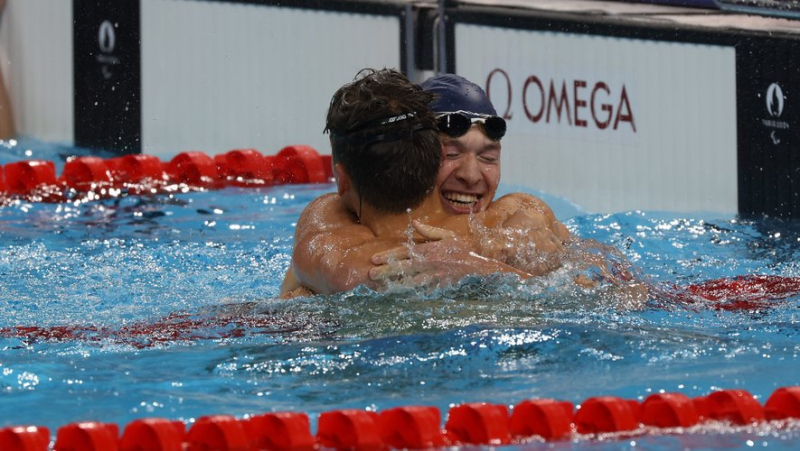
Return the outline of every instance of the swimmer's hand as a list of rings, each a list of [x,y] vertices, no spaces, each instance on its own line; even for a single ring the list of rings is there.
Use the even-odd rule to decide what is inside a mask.
[[[412,224],[416,232],[428,241],[437,241],[449,238],[456,240],[457,236],[454,232],[425,224],[417,220],[413,220]]]
[[[408,246],[402,246],[374,254],[370,261],[375,266],[369,270],[369,276],[372,281],[386,283],[390,282],[415,285],[446,285],[457,281],[468,275],[484,275],[500,273],[513,273],[526,279],[530,275],[495,260],[489,259],[476,254],[466,240],[460,240],[453,232],[414,221],[413,225],[416,231],[427,241]]]
[[[371,259],[371,263],[375,266],[369,270],[369,276],[372,281],[379,282],[391,282],[416,285],[428,285],[438,279],[443,283],[455,281],[468,274],[472,274],[474,270],[467,262],[473,258],[469,255],[469,249],[464,249],[462,243],[453,238],[443,238],[408,246],[402,246],[374,254]]]
[[[458,239],[454,232],[422,223],[417,220],[413,220],[412,224],[417,233],[423,237],[423,242],[412,246],[407,245],[401,246],[374,254],[371,259],[372,265],[388,265],[401,260],[409,260],[413,257],[432,256],[439,253],[443,253],[449,256],[453,255],[460,251],[464,246]],[[436,246],[428,245],[432,242],[439,242]]]

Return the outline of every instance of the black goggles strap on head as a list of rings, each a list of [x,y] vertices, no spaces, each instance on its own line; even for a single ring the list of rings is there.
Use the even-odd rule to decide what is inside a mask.
[[[398,130],[393,130],[375,135],[371,134],[352,136],[346,138],[347,143],[352,146],[365,148],[378,142],[389,142],[403,140],[407,141],[410,140],[414,132],[427,129],[433,129],[434,127],[427,126],[422,123],[417,123],[410,127],[405,127]]]
[[[451,137],[456,138],[466,134],[473,124],[473,120],[481,125],[487,137],[494,141],[498,141],[506,134],[506,123],[504,119],[494,116],[481,117],[473,119],[460,112],[453,112],[443,114],[437,117],[437,124],[439,131]]]
[[[422,121],[415,112],[410,112],[387,118],[383,118],[356,125],[342,133],[333,132],[332,136],[337,139],[345,141],[348,145],[365,148],[377,142],[387,142],[411,139],[413,133],[420,130],[435,129],[434,124],[429,121]]]
[[[410,113],[405,113],[391,117],[374,120],[358,124],[340,134],[343,136],[348,136],[370,129],[375,129],[388,126],[397,125],[399,126],[419,121],[415,112],[408,112]]]

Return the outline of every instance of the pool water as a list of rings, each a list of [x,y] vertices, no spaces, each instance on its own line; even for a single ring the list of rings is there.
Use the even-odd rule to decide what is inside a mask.
[[[616,247],[655,289],[647,309],[631,311],[616,308],[617,299],[602,291],[578,290],[560,273],[522,285],[504,277],[468,278],[455,286],[431,291],[397,288],[381,294],[362,289],[340,295],[278,300],[279,286],[290,261],[295,221],[308,201],[334,188],[328,184],[178,193],[55,204],[14,201],[0,209],[0,423],[42,425],[55,429],[73,421],[96,420],[124,425],[139,417],[163,417],[188,421],[210,414],[242,415],[287,410],[307,412],[313,423],[320,412],[344,408],[379,410],[402,405],[435,405],[443,412],[456,403],[484,401],[512,405],[531,397],[558,398],[578,404],[591,396],[608,395],[639,399],[664,390],[699,397],[721,388],[745,388],[762,402],[778,387],[800,385],[800,294],[770,301],[752,310],[724,310],[725,301],[681,303],[682,288],[709,280],[751,274],[799,277],[800,225],[772,220],[747,221],[711,215],[680,215],[655,212],[626,212],[609,215],[586,214],[560,199],[543,195],[574,234]],[[768,424],[744,428],[699,428],[679,434],[598,441],[580,440],[560,447],[701,447],[794,449],[800,446],[800,425],[791,422],[781,428]],[[54,160],[60,169],[66,156],[84,150],[24,140],[0,147],[0,163],[35,158]]]

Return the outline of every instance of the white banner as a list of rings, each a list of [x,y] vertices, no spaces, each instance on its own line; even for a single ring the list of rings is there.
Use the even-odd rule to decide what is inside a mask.
[[[201,150],[211,154],[223,153],[236,148],[251,147],[271,156],[286,145],[309,144],[321,153],[330,153],[328,138],[323,132],[329,100],[339,86],[352,81],[361,68],[400,68],[400,16],[362,14],[237,3],[172,0],[142,0],[142,152],[167,158],[186,150]]]
[[[456,24],[456,71],[486,88],[499,114],[508,118],[509,131],[503,149],[504,183],[528,185],[566,198],[591,211],[654,210],[725,212],[737,212],[735,50],[731,47],[652,41]]]

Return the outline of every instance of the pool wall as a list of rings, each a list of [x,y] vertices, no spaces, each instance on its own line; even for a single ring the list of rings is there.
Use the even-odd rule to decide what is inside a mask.
[[[306,144],[329,154],[326,136],[321,133],[328,96],[363,67],[398,67],[418,82],[436,71],[457,72],[483,85],[510,126],[504,148],[505,183],[530,187],[566,198],[592,212],[612,212],[632,209],[800,217],[800,190],[792,182],[800,164],[794,156],[799,127],[791,93],[800,76],[793,70],[800,22],[665,5],[613,2],[481,0],[450,2],[373,1],[281,1],[110,0],[9,0],[0,25],[0,52],[20,131],[25,135],[125,153],[147,153],[167,159],[183,151],[197,150],[215,154],[238,148],[255,148],[270,155],[287,145]]]

